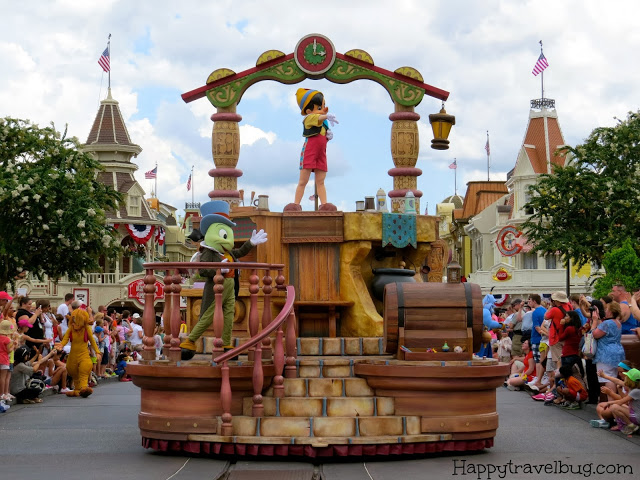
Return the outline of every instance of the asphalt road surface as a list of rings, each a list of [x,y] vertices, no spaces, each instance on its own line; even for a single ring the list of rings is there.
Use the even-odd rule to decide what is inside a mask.
[[[267,480],[325,479],[370,480],[449,479],[453,480],[496,479],[623,479],[640,478],[640,436],[627,437],[621,434],[590,427],[588,420],[595,417],[593,406],[577,411],[567,411],[532,401],[525,392],[497,391],[500,425],[494,447],[483,452],[470,455],[447,454],[428,458],[386,457],[383,461],[372,459],[345,462],[319,463],[262,459],[254,461],[167,455],[142,448],[137,423],[140,398],[138,389],[131,383],[107,382],[96,388],[93,395],[87,399],[54,395],[45,398],[42,404],[14,406],[0,417],[0,480],[106,479],[133,480],[240,480],[244,479]]]

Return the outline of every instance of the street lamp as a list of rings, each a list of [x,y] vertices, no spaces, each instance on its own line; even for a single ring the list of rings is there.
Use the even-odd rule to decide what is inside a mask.
[[[431,148],[439,150],[445,150],[449,148],[449,144],[448,137],[452,127],[455,123],[455,116],[447,114],[443,104],[439,113],[429,115],[429,120],[432,127],[434,138],[431,142],[432,143]]]

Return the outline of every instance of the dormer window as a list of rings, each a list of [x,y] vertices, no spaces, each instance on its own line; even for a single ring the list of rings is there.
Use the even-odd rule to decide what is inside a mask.
[[[127,202],[127,214],[130,216],[141,217],[141,207],[142,197],[138,195],[129,194]]]
[[[524,200],[524,204],[526,204],[530,202],[532,197],[530,193],[528,191],[529,185],[525,186]],[[533,215],[536,211],[531,207],[523,207],[525,215]]]

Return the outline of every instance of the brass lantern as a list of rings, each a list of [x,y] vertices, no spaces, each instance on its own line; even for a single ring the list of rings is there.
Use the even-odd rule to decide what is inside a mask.
[[[455,116],[447,114],[443,104],[443,106],[439,113],[429,115],[429,120],[432,127],[434,138],[431,142],[432,143],[431,148],[439,150],[445,150],[449,148],[449,144],[448,137],[452,127],[455,123]]]
[[[461,269],[462,271],[461,265],[456,261],[454,260],[447,265],[447,283],[461,283]]]

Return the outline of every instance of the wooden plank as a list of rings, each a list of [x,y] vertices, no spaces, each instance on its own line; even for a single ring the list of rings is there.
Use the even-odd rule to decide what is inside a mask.
[[[490,413],[474,415],[439,416],[431,417],[423,416],[421,420],[421,433],[443,433],[466,432],[464,433],[490,430],[494,430],[498,428],[498,413]]]
[[[451,440],[474,440],[492,438],[496,436],[496,429],[492,430],[482,431],[477,432],[465,433],[453,433]]]
[[[467,321],[466,312],[462,310],[457,310],[443,313],[442,309],[430,309],[418,310],[412,307],[407,309],[405,306],[405,328],[408,330],[414,330],[418,329],[422,330],[453,329],[467,329]]]
[[[472,352],[464,352],[460,353],[450,352],[419,352],[414,351],[410,352],[405,352],[405,360],[422,361],[429,361],[433,360],[440,361],[460,361],[471,360]]]
[[[282,243],[297,243],[320,242],[325,243],[332,242],[341,243],[343,240],[343,220],[342,213],[332,213],[328,215],[323,212],[302,212],[302,215],[288,213],[283,216],[282,235]]]
[[[312,255],[313,269],[306,272],[307,276],[311,277],[316,286],[315,291],[315,299],[330,300],[330,278],[334,273],[330,269],[329,255],[330,251],[327,244],[314,243],[312,250]],[[313,295],[313,286],[310,291]]]
[[[473,391],[462,394],[459,392],[413,392],[412,396],[395,397],[394,401],[395,405],[395,415],[419,415],[426,416],[430,414],[448,416],[469,415],[487,413],[494,413],[496,410],[496,398],[495,391],[488,390],[484,391]],[[376,396],[381,394],[376,388]]]
[[[322,280],[326,281],[326,279],[321,279],[316,267],[315,248],[315,244],[295,245],[298,252],[297,258],[299,263],[298,268],[298,283],[300,287],[300,300],[315,299],[319,299],[326,300],[326,288],[325,291],[325,296],[319,295],[317,292],[318,285],[322,283]]]

